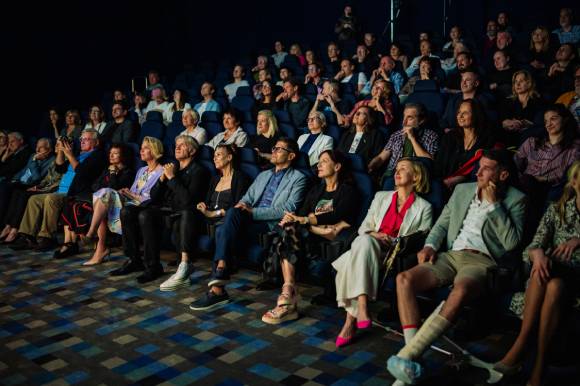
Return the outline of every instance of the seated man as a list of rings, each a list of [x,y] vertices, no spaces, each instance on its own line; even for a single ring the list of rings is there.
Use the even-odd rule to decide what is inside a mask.
[[[86,191],[90,191],[92,182],[100,175],[105,165],[104,155],[98,148],[98,132],[93,129],[84,129],[80,138],[81,153],[77,156],[74,155],[71,143],[61,138],[57,142],[56,149],[57,153],[55,163],[57,172],[64,174],[55,193],[40,194],[30,197],[28,204],[19,228],[20,238],[10,247],[14,249],[29,249],[34,248],[40,251],[46,251],[55,247],[56,243],[54,237],[57,230],[57,221],[67,196],[74,196]],[[38,236],[38,243],[35,242],[35,236]],[[37,225],[41,222],[39,232]]]
[[[526,196],[508,184],[509,179],[514,176],[512,154],[504,150],[488,150],[481,159],[476,183],[467,183],[458,185],[426,240],[424,248],[417,254],[419,265],[397,275],[397,287],[398,307],[406,344],[396,355],[388,359],[387,366],[389,372],[402,382],[414,384],[422,375],[422,366],[415,362],[432,343],[448,329],[462,307],[485,293],[486,276],[488,268],[496,266],[499,259],[518,245],[522,239]],[[419,292],[453,284],[453,288],[447,299],[426,320],[417,332],[420,316],[415,294]]]
[[[190,257],[194,249],[195,234],[202,220],[195,209],[195,205],[204,198],[209,178],[205,169],[193,160],[199,148],[199,143],[188,135],[178,135],[175,140],[175,157],[178,163],[178,167],[173,163],[168,163],[163,166],[164,171],[155,189],[160,193],[153,193],[154,196],[164,194],[160,205],[156,204],[153,198],[150,205],[142,206],[125,205],[121,212],[121,220],[123,232],[125,254],[131,258],[122,267],[111,272],[111,276],[120,276],[143,270],[146,271],[136,279],[138,283],[143,284],[154,280],[163,275],[163,268],[160,263],[161,237],[162,233],[163,215],[170,215],[176,247],[178,253],[187,253]],[[143,244],[143,258],[140,258],[140,240]]]
[[[8,146],[6,150],[0,158],[0,181],[4,180],[8,181],[18,172],[25,167],[32,152],[25,142],[23,135],[19,132],[10,132],[8,135]]]
[[[221,112],[221,107],[218,102],[214,99],[215,87],[212,83],[208,82],[204,82],[201,87],[200,93],[202,100],[194,106],[194,110],[198,112],[199,116],[202,117],[204,112],[207,111]]]
[[[290,117],[291,123],[297,128],[301,128],[306,125],[306,121],[310,108],[310,102],[305,98],[300,95],[299,86],[295,79],[291,78],[284,82],[283,87],[283,92],[276,97],[276,102],[282,106],[283,110],[287,111]]]
[[[115,101],[112,107],[112,119],[102,131],[101,138],[104,142],[119,143],[136,142],[138,138],[138,127],[136,123],[127,118],[128,108],[125,101]]]
[[[271,161],[275,168],[260,173],[241,200],[232,208],[227,210],[223,224],[217,227],[215,234],[215,251],[213,259],[214,263],[212,276],[208,284],[209,290],[204,297],[193,302],[189,307],[193,310],[205,310],[217,305],[229,302],[229,296],[224,288],[229,279],[228,267],[231,263],[234,248],[238,249],[240,241],[249,236],[273,230],[287,212],[294,213],[302,201],[306,187],[307,179],[302,173],[291,167],[292,162],[298,153],[298,146],[295,140],[284,137],[278,140],[272,150]]]

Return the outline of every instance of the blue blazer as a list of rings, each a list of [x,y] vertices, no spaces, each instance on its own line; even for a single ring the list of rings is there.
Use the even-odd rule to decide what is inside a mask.
[[[259,174],[240,201],[247,204],[253,208],[252,215],[254,220],[262,221],[266,221],[272,230],[283,216],[285,211],[291,212],[295,212],[303,200],[307,182],[306,176],[294,168],[290,167],[286,172],[281,181],[274,195],[271,207],[267,208],[261,208],[255,207],[259,202],[268,183],[273,174],[273,169],[265,171]]]

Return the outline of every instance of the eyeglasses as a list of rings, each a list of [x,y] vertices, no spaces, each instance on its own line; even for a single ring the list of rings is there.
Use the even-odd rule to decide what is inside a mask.
[[[319,117],[309,117],[308,116],[307,121],[312,121],[319,120]]]
[[[291,150],[283,147],[275,146],[276,147],[272,147],[271,151],[272,153],[282,151],[282,150],[287,152],[289,153],[293,152]]]
[[[81,142],[87,142],[93,140],[93,138],[84,138],[82,137],[78,140]]]

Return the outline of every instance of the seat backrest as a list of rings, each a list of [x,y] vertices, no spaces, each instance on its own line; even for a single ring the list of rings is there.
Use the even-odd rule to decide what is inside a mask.
[[[445,110],[445,102],[443,97],[440,92],[426,91],[421,92],[414,92],[408,96],[405,103],[421,103],[425,106],[427,110],[436,114],[438,118],[441,118]]]
[[[293,139],[297,139],[297,135],[296,130],[290,123],[280,123],[279,126],[279,130],[282,135]]]
[[[214,164],[213,162],[205,159],[199,159],[198,162],[201,165],[205,168],[207,169],[211,176],[215,176],[218,174]],[[204,147],[208,147],[206,146],[201,146]]]
[[[233,98],[231,102],[231,106],[243,112],[247,112],[251,111],[255,103],[254,97],[242,95],[238,95]]]
[[[182,117],[183,111],[174,111],[172,115],[172,122],[177,122],[181,123],[182,119]]]
[[[201,117],[202,122],[222,122],[221,115],[220,113],[213,111],[205,111],[202,115],[202,119]]]
[[[205,145],[199,147],[198,152],[198,159],[203,160],[213,161],[213,158],[214,150],[212,147]]]
[[[309,169],[310,167],[309,159],[308,155],[302,152],[298,152],[294,162],[293,163],[294,167],[298,169],[306,168]]]
[[[326,129],[325,134],[333,138],[334,143],[334,147],[336,147],[340,141],[340,138],[342,134],[342,130],[338,126],[334,125],[329,125]]]
[[[163,116],[161,112],[157,111],[148,111],[146,115],[146,121],[152,121],[159,122],[163,122]]]
[[[284,123],[292,124],[291,123],[290,117],[288,112],[284,110],[274,110],[273,112],[279,124]]]
[[[350,163],[350,167],[353,172],[361,172],[365,173],[367,172],[367,168],[363,158],[358,154],[345,153],[346,157],[348,158]]]
[[[245,162],[241,162],[240,165],[240,170],[249,177],[253,180],[258,176],[261,171],[261,170],[257,165],[250,163]]]
[[[206,129],[208,136],[209,139],[213,138],[216,135],[224,130],[224,128],[222,124],[218,122],[208,122],[203,124],[203,127]]]
[[[249,135],[256,135],[257,132],[256,125],[255,123],[247,122],[243,123],[242,122],[241,128]]]
[[[353,172],[352,175],[358,191],[360,195],[357,200],[359,204],[359,213],[356,220],[356,229],[361,224],[365,217],[372,201],[374,194],[373,183],[371,177],[367,173],[359,172]]]
[[[333,111],[327,110],[323,111],[323,113],[325,116],[327,125],[337,125],[337,119],[336,115]]]
[[[428,79],[430,80],[418,80],[415,84],[413,91],[415,92],[432,91],[436,92],[440,91],[437,85],[437,82],[434,80]]]
[[[236,96],[252,96],[252,91],[250,87],[248,86],[241,86],[237,88],[236,92]]]
[[[255,150],[251,148],[247,147],[241,147],[243,148],[238,148],[239,161],[243,163],[257,164],[258,163],[258,159]]]
[[[162,140],[164,136],[165,127],[162,123],[155,121],[145,121],[141,127],[139,139],[139,143],[141,143],[144,137],[147,136],[153,137]]]

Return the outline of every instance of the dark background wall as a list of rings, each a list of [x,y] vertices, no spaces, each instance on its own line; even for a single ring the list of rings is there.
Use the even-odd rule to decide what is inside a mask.
[[[49,106],[88,108],[89,103],[101,101],[103,91],[118,87],[129,88],[131,77],[144,74],[148,68],[158,68],[170,77],[191,63],[249,54],[254,55],[265,48],[269,51],[275,39],[281,39],[287,43],[308,42],[316,46],[334,38],[333,27],[346,1],[293,0],[289,2],[273,1],[165,1],[153,3],[102,0],[97,2],[16,2],[0,16],[2,62],[4,67],[5,104],[1,129],[34,132]],[[507,10],[512,16],[513,23],[527,30],[540,22],[552,27],[557,24],[559,7],[565,5],[574,7],[574,1],[541,1],[533,0],[487,1],[483,0],[447,1],[448,29],[456,22],[478,37],[482,34],[487,19],[496,17],[498,11]],[[443,1],[427,0],[401,0],[401,14],[396,24],[398,34],[409,34],[414,37],[422,29],[442,33]],[[366,29],[381,35],[388,25],[390,1],[359,0],[351,2]]]

